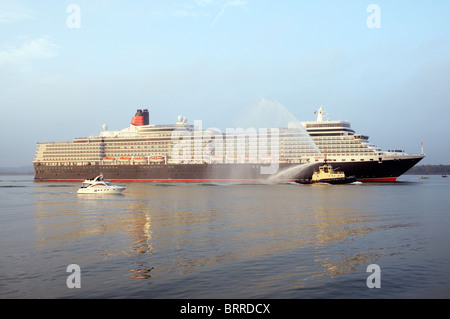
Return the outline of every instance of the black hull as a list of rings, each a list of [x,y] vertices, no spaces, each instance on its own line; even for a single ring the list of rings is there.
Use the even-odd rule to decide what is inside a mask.
[[[416,164],[423,159],[423,156],[408,156],[408,158],[377,161],[334,162],[330,163],[335,170],[343,171],[346,176],[355,176],[358,181],[367,182],[387,182],[396,181],[397,178],[405,173]]]
[[[325,183],[335,185],[339,185],[352,183],[357,181],[357,178],[354,176],[350,176],[348,177],[341,178],[327,179],[323,179],[319,181],[312,181],[312,179],[301,179],[295,181],[298,183],[302,184],[306,184]]]
[[[261,167],[268,167],[268,165],[246,163],[242,164],[181,164],[173,165],[169,164],[145,165],[117,165],[109,164],[105,165],[65,166],[47,166],[34,163],[36,181],[81,181],[87,178],[91,178],[101,174],[108,180],[115,181],[153,181],[176,182],[198,182],[217,181],[257,182],[271,180],[284,182],[310,178],[322,163],[308,164],[292,164],[280,163],[276,174],[269,175],[261,173]],[[421,160],[424,156],[409,156],[408,158],[379,161],[343,162],[330,162],[334,169],[344,172],[346,176],[354,176],[360,181],[394,181],[401,175],[407,171]]]

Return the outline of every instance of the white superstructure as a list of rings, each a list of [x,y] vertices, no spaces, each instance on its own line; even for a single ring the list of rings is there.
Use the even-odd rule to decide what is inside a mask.
[[[34,162],[40,165],[53,166],[76,166],[108,164],[115,165],[150,164],[157,162],[165,164],[232,163],[266,163],[276,161],[283,163],[301,163],[310,162],[313,158],[321,156],[320,151],[305,130],[301,125],[290,124],[288,128],[249,129],[235,128],[222,132],[212,129],[204,130],[195,125],[189,125],[184,117],[179,116],[176,124],[162,125],[155,125],[151,124],[136,126],[132,124],[127,128],[115,131],[107,131],[104,125],[104,130],[98,134],[87,137],[77,138],[69,142],[57,142],[37,143],[37,149]]]
[[[409,156],[403,150],[387,151],[383,151],[374,144],[370,143],[368,136],[360,134],[355,134],[355,132],[351,127],[350,123],[346,121],[333,121],[329,120],[327,115],[321,106],[318,112],[316,121],[301,122],[319,149],[325,159],[329,162],[362,161],[381,161],[386,158],[397,157],[402,157]]]

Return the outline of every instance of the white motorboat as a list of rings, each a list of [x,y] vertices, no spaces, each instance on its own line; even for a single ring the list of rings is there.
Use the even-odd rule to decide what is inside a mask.
[[[77,192],[79,194],[121,194],[125,190],[125,186],[114,185],[104,180],[102,174],[92,179],[86,179],[82,184],[82,185]]]

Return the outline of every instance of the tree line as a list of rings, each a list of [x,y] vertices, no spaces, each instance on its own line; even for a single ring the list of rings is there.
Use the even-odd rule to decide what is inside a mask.
[[[441,165],[421,165],[415,166],[405,173],[405,174],[416,175],[434,175],[449,174],[450,172],[450,165],[445,165],[439,164]]]

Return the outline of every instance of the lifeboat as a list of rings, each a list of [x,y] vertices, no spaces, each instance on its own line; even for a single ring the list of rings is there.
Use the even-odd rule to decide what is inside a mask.
[[[134,158],[133,162],[139,164],[148,164],[148,159],[143,157],[136,157],[138,158]]]
[[[245,156],[245,161],[249,163],[256,163],[257,161],[257,157],[255,156]]]
[[[159,163],[164,162],[164,157],[160,156],[154,156],[150,158],[150,161],[154,163]]]
[[[266,163],[269,162],[270,162],[275,158],[271,155],[262,155],[260,159],[261,159],[261,161]]]
[[[217,156],[211,156],[211,158],[210,158],[212,162],[216,162],[223,163],[224,159],[224,157],[223,156],[219,156],[215,155]]]
[[[227,162],[237,162],[240,158],[241,157],[235,156],[227,156]]]

